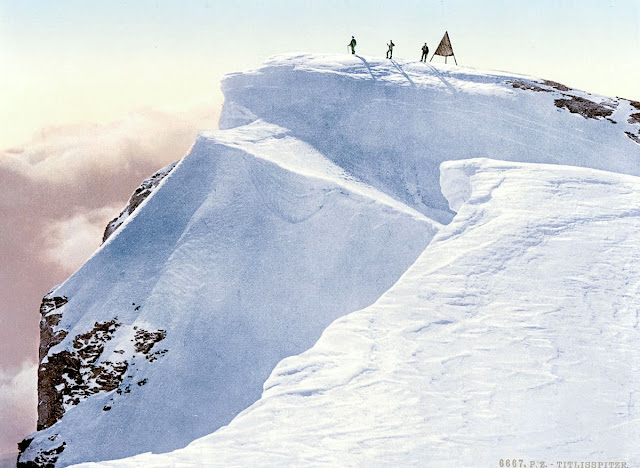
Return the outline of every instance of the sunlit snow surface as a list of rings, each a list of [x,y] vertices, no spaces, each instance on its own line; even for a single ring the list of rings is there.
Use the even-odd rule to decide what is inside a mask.
[[[587,169],[475,159],[442,164],[443,192],[459,211],[400,280],[372,306],[334,321],[311,350],[281,361],[265,384],[262,398],[221,430],[171,454],[141,456],[98,466],[279,466],[302,465],[353,466],[498,466],[498,459],[512,457],[533,460],[622,460],[633,466],[640,461],[640,346],[640,179]]]
[[[230,424],[183,451],[161,457],[134,458],[131,464],[261,465],[302,464],[358,465],[395,464],[490,466],[507,457],[597,456],[637,461],[638,336],[637,315],[638,178],[640,171],[639,125],[632,117],[640,103],[592,95],[533,78],[456,67],[355,56],[291,54],[270,59],[258,70],[227,75],[221,84],[226,98],[219,131],[202,132],[191,151],[89,261],[53,294],[68,297],[59,327],[70,332],[49,354],[73,349],[74,338],[109,319],[121,324],[96,362],[128,360],[127,374],[117,390],[95,394],[70,407],[57,424],[36,434],[23,459],[66,444],[58,464],[121,458],[144,452],[170,452]],[[138,330],[167,330],[155,362],[142,358],[131,340]],[[555,104],[575,100],[611,114],[589,118]]]
[[[640,120],[634,124],[632,115],[640,112],[629,100],[605,97],[567,88],[555,83],[507,73],[479,71],[467,68],[374,57],[326,55],[290,54],[271,58],[258,70],[227,75],[222,83],[226,103],[220,121],[221,128],[237,127],[261,119],[288,129],[292,135],[306,142],[349,174],[440,222],[449,222],[452,216],[438,186],[440,163],[447,160],[486,157],[502,160],[550,163],[583,166],[640,176]],[[556,106],[556,100],[570,101],[575,98],[611,110],[610,117],[589,118]]]

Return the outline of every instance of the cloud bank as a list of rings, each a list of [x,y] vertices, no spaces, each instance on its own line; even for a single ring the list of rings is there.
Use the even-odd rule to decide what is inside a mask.
[[[100,245],[105,226],[121,209],[122,205],[113,205],[78,213],[69,218],[56,221],[44,228],[44,237],[43,242],[45,249],[45,258],[64,269],[68,271],[76,271],[93,253]]]

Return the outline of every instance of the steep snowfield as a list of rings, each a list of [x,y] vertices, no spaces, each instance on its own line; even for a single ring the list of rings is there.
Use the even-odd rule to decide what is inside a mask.
[[[130,459],[83,466],[396,466],[479,467],[496,466],[504,458],[545,461],[548,467],[560,460],[625,461],[629,467],[640,463],[640,267],[640,178],[586,169],[477,159],[442,164],[442,191],[458,215],[440,231],[414,265],[374,305],[336,320],[309,351],[282,361],[266,381],[262,398],[223,428],[173,453],[162,455],[145,454]]]
[[[634,308],[633,217],[618,217],[620,210],[632,213],[635,178],[597,173],[595,169],[640,176],[640,103],[591,95],[546,80],[446,66],[355,56],[286,55],[270,59],[258,70],[228,75],[222,82],[225,100],[219,131],[202,133],[186,158],[142,184],[138,208],[119,217],[121,224],[82,268],[45,298],[42,307],[39,431],[22,444],[21,462],[68,464],[119,458],[145,452],[168,452],[215,431],[260,399],[266,381],[263,399],[206,443],[205,454],[227,453],[238,465],[270,447],[259,463],[296,461],[366,463],[375,456],[392,463],[418,459],[467,460],[472,447],[523,448],[544,456],[568,441],[591,451],[628,454],[605,440],[611,428],[634,418],[633,370]],[[481,157],[554,166],[475,162],[448,165],[440,182],[442,162]],[[311,352],[280,361],[310,349],[331,322],[360,309],[364,310],[335,323]],[[630,422],[616,430],[623,445],[635,426]],[[583,412],[570,419],[579,404]]]
[[[263,383],[280,359],[309,349],[332,320],[373,303],[414,261],[430,241],[439,224],[368,186],[349,178],[312,148],[290,136],[282,128],[257,122],[248,129],[208,133],[200,137],[189,155],[168,174],[158,187],[76,274],[49,295],[57,298],[62,317],[53,330],[68,330],[65,340],[52,348],[43,362],[48,374],[62,373],[64,377],[49,383],[61,397],[64,419],[37,434],[21,459],[57,460],[60,466],[75,462],[122,457],[148,450],[169,451],[216,430],[260,397]]]

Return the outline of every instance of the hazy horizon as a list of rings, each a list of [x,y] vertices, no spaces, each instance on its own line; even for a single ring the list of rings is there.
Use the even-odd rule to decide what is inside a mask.
[[[640,6],[631,0],[541,1],[525,6],[506,1],[478,2],[444,0],[387,2],[345,1],[323,1],[221,2],[202,0],[181,6],[169,1],[143,0],[136,2],[83,2],[79,0],[16,2],[0,0],[0,60],[8,65],[0,79],[0,101],[6,110],[1,119],[0,149],[23,144],[50,127],[87,122],[105,124],[131,112],[152,108],[185,109],[197,103],[214,104],[222,99],[218,84],[222,74],[259,66],[268,56],[288,52],[343,53],[352,34],[358,39],[358,54],[383,56],[389,39],[395,40],[395,57],[419,61],[421,44],[428,42],[433,53],[445,30],[449,32],[460,66],[512,72],[550,79],[593,93],[640,100],[640,91],[636,84],[640,69],[637,57],[640,50]]]

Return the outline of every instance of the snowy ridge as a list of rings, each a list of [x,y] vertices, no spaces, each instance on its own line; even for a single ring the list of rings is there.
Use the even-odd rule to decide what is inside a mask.
[[[471,187],[462,203],[459,190],[444,189],[459,212],[450,224],[441,230],[413,266],[374,305],[336,320],[309,351],[282,361],[266,381],[262,398],[234,419],[231,424],[181,450],[165,455],[144,454],[130,459],[82,466],[265,466],[493,466],[506,457],[555,462],[559,460],[621,460],[631,467],[639,463],[640,333],[640,178],[579,168],[502,162],[483,159],[443,163],[443,187]]]
[[[226,129],[245,125],[260,119],[287,129],[290,135],[310,145],[354,178],[374,187],[439,222],[448,223],[453,215],[439,189],[439,165],[444,161],[488,156],[501,160],[563,164],[640,175],[640,146],[632,137],[640,138],[640,120],[632,117],[640,111],[640,103],[618,98],[599,96],[568,88],[558,83],[507,73],[479,71],[467,68],[364,56],[289,54],[271,58],[261,69],[227,75],[221,84],[226,98],[219,126]]]
[[[215,143],[220,143],[232,148],[238,148],[254,156],[276,164],[284,169],[301,175],[333,183],[355,194],[370,198],[399,212],[405,213],[419,220],[429,223],[437,230],[442,225],[380,191],[355,179],[320,153],[304,142],[287,135],[288,131],[275,125],[258,120],[248,125],[228,130],[212,132],[202,132],[201,136]]]
[[[147,450],[166,451],[181,447],[229,422],[234,416],[259,398],[265,378],[282,358],[307,350],[335,318],[373,303],[411,265],[433,237],[437,223],[355,181],[348,181],[332,176],[312,177],[284,169],[287,154],[319,163],[321,157],[293,138],[277,139],[265,126],[255,125],[246,143],[223,144],[224,132],[199,138],[190,152],[80,270],[52,292],[48,300],[62,302],[47,334],[61,339],[53,341],[41,363],[41,429],[23,451],[21,459],[63,465],[85,461],[123,457]],[[265,158],[280,152],[279,166]],[[263,154],[260,159],[246,150]]]

